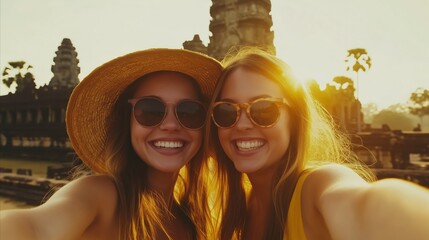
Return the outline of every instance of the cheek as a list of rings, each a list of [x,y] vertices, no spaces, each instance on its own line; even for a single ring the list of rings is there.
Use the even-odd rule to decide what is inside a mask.
[[[136,123],[135,125],[133,120],[130,120],[130,130],[129,128],[131,140],[134,141],[135,136],[137,131],[136,127]]]
[[[136,150],[137,147],[141,145],[141,143],[149,133],[149,131],[143,127],[138,124],[135,120],[131,120],[130,123],[130,136],[132,145],[135,150]]]
[[[295,127],[291,124],[289,115],[283,114],[282,115],[276,125],[271,130],[271,136],[278,141],[283,146],[287,149],[289,145],[291,134],[291,127]]]

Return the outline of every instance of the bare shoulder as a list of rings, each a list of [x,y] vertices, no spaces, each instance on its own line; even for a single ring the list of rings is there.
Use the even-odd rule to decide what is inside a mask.
[[[108,191],[105,193],[116,193],[116,188],[115,181],[110,177],[106,175],[95,175],[91,176],[88,176],[82,177],[72,181],[68,184],[66,185],[66,189],[71,188],[69,189],[73,189],[77,188],[81,190],[86,190],[98,192],[103,192]]]
[[[344,226],[344,222],[350,223],[354,222],[349,219],[341,216],[352,216],[350,210],[355,209],[357,199],[370,185],[356,173],[351,169],[345,166],[337,164],[330,164],[325,166],[317,167],[310,172],[303,185],[301,202],[302,204],[302,215],[306,233],[309,239],[331,239],[337,236],[337,226]]]
[[[23,236],[17,239],[35,239],[35,236],[39,236],[39,239],[81,239],[91,226],[99,226],[98,222],[101,220],[113,222],[116,218],[117,204],[117,191],[114,182],[110,177],[104,176],[89,176],[74,180],[67,184],[59,190],[45,203],[37,207],[26,210],[17,210],[11,211],[6,215],[2,213],[2,230],[7,229],[7,231],[3,231],[4,236]],[[106,232],[107,227],[102,229]],[[11,237],[10,239],[16,239]]]
[[[307,185],[318,186],[324,188],[334,185],[338,186],[339,185],[350,186],[361,185],[365,185],[368,183],[354,171],[350,168],[339,164],[330,164],[328,165],[322,166],[315,169],[310,173],[306,182],[311,182]]]
[[[345,196],[350,196],[360,192],[356,190],[363,190],[371,185],[367,182],[351,169],[345,166],[338,164],[330,164],[328,165],[322,166],[315,169],[311,172],[304,183],[302,193],[304,199],[311,199],[312,203],[308,204],[320,206],[321,203],[336,203],[336,200],[340,200]]]
[[[111,177],[104,175],[98,175],[96,176],[87,176],[74,180],[70,182],[64,186],[53,195],[53,199],[64,197],[66,196],[71,197],[80,197],[90,200],[94,198],[93,200],[97,200],[101,197],[106,198],[114,198],[117,194],[116,186],[114,181]]]

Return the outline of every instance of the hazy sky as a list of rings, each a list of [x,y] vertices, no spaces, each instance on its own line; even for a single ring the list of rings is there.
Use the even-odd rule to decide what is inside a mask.
[[[405,103],[411,93],[419,87],[429,88],[429,0],[272,0],[273,29],[275,33],[274,43],[277,49],[277,55],[291,65],[297,76],[303,79],[315,79],[323,86],[335,76],[344,75],[354,78],[355,74],[346,72],[345,59],[348,49],[357,48],[366,48],[374,63],[371,69],[359,75],[360,98],[363,103],[376,102],[381,108],[396,103]],[[113,58],[133,51],[156,47],[181,48],[183,41],[192,39],[194,34],[199,34],[204,44],[208,44],[210,19],[209,10],[212,0],[64,0],[0,0],[1,37],[0,46],[1,70],[10,61],[24,60],[34,67],[33,71],[38,86],[48,83],[53,75],[50,70],[55,53],[63,38],[70,38],[77,51],[81,69],[80,80],[96,67]],[[9,90],[0,82],[0,93],[4,94]]]

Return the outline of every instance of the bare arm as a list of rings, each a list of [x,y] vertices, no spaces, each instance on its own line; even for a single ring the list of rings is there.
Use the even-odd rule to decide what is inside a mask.
[[[429,222],[429,190],[410,182],[396,179],[386,179],[377,181],[373,183],[367,183],[351,170],[340,166],[333,166],[325,169],[320,172],[320,177],[324,175],[325,180],[317,205],[326,223],[329,232],[334,239],[429,239],[429,228],[427,227]]]
[[[397,179],[385,179],[372,184],[363,196],[362,205],[362,211],[357,213],[361,220],[361,224],[367,229],[367,233],[364,237],[368,239],[429,239],[429,191],[419,186],[412,183]]]
[[[8,210],[0,212],[0,239],[78,239],[103,211],[103,199],[105,200],[107,196],[113,195],[111,199],[115,199],[116,192],[113,183],[105,177],[97,177],[96,176],[79,179],[68,184],[57,192],[44,204],[33,209],[17,210]]]

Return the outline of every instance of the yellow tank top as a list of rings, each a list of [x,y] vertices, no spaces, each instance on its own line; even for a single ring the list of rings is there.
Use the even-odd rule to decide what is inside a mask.
[[[301,210],[301,197],[302,187],[306,178],[312,170],[305,170],[300,176],[297,183],[290,203],[288,215],[286,232],[283,239],[292,240],[306,240],[306,238],[302,219]]]

